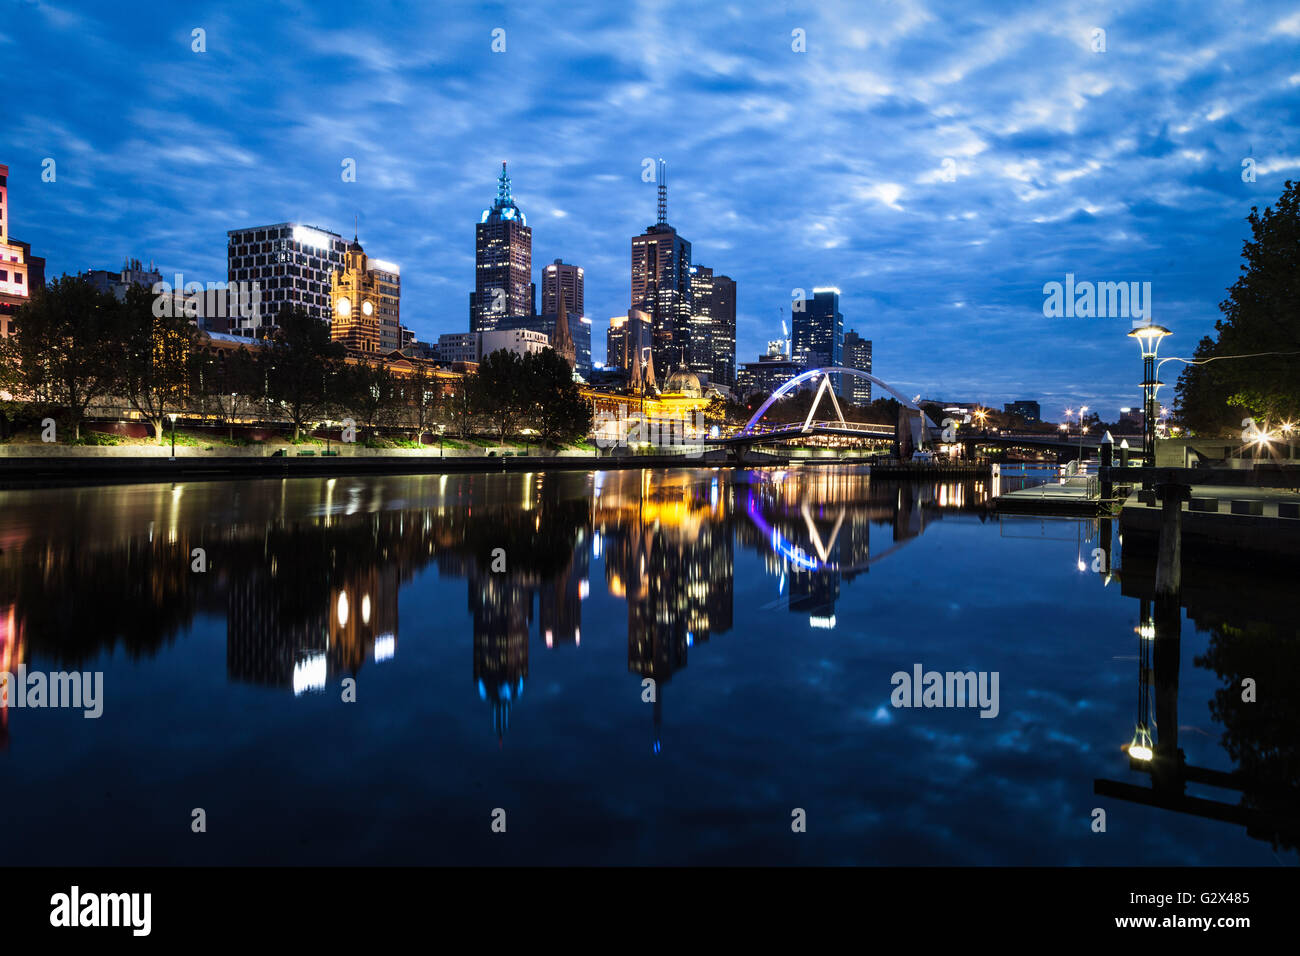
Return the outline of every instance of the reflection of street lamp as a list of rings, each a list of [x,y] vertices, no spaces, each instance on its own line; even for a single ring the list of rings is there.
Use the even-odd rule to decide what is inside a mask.
[[[171,456],[170,460],[175,460],[175,426],[177,415],[176,411],[168,414],[171,421]]]
[[[1144,401],[1143,432],[1143,440],[1144,466],[1153,468],[1155,461],[1155,401],[1156,391],[1160,385],[1155,376],[1155,361],[1159,343],[1161,339],[1171,334],[1170,330],[1158,325],[1150,323],[1130,330],[1128,336],[1137,340],[1144,360],[1144,375],[1142,384]],[[1152,480],[1147,477],[1144,481],[1144,489],[1149,489]]]

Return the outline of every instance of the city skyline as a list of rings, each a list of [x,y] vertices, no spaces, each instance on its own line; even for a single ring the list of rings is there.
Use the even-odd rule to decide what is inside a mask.
[[[793,290],[837,285],[845,324],[874,342],[875,373],[908,393],[1000,405],[1033,396],[1049,421],[1084,402],[1110,419],[1139,400],[1126,318],[1043,318],[1044,284],[1066,280],[1153,283],[1154,318],[1175,332],[1168,354],[1188,355],[1218,317],[1217,304],[1237,274],[1249,207],[1271,205],[1300,166],[1292,98],[1300,17],[1283,4],[1259,4],[1249,24],[1157,24],[1142,9],[1020,9],[992,18],[978,7],[954,15],[916,4],[877,10],[870,31],[849,7],[766,12],[720,9],[697,16],[574,13],[570,29],[557,31],[546,12],[464,8],[443,14],[414,10],[361,27],[334,27],[341,5],[323,4],[250,34],[251,7],[183,19],[159,3],[124,23],[84,6],[20,3],[0,35],[17,73],[46,76],[10,117],[10,227],[48,261],[47,276],[111,267],[125,256],[155,261],[163,274],[222,281],[226,231],[268,222],[305,221],[345,234],[357,216],[363,245],[402,265],[404,322],[424,341],[464,328],[466,290],[473,287],[473,223],[490,200],[501,161],[508,161],[516,199],[529,216],[537,264],[560,258],[585,268],[587,312],[599,337],[610,316],[627,314],[627,242],[655,221],[655,183],[642,181],[644,159],[664,157],[673,169],[670,218],[711,266],[737,281],[737,363],[753,362],[788,314]],[[313,83],[279,89],[256,65],[272,58]],[[38,64],[55,53],[88,63],[78,75],[43,72]],[[133,63],[99,77],[94,63]],[[505,52],[493,53],[494,29],[504,29]],[[56,181],[42,182],[46,159],[56,162]],[[357,181],[340,177],[352,159]]]

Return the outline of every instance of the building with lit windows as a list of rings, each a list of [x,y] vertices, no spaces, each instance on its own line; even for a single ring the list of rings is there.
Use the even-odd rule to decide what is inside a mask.
[[[582,315],[584,311],[584,269],[575,265],[563,263],[561,259],[557,259],[551,264],[546,266],[543,271],[542,300],[542,314],[553,315],[557,313],[556,299],[557,293],[563,296],[566,313]]]
[[[711,267],[695,265],[690,268],[693,310],[691,326],[691,360],[689,365],[696,372],[707,376],[710,382],[730,387],[735,384],[736,334],[736,284],[729,276],[715,274]]]
[[[840,290],[832,287],[814,289],[812,298],[796,299],[792,305],[791,358],[807,369],[842,365],[844,337],[843,316],[839,309]],[[832,383],[837,393],[844,396],[844,383],[835,380],[843,376],[833,376]]]
[[[870,374],[872,370],[872,341],[861,337],[853,329],[844,336],[842,365]],[[872,384],[869,380],[850,375],[845,382],[843,396],[856,405],[863,406],[870,404],[872,400]]]
[[[391,352],[400,348],[400,279],[395,265],[368,258],[359,242],[354,238],[344,255],[343,265],[332,273],[330,290],[332,309],[331,338],[355,350],[373,352]]]
[[[503,161],[496,199],[492,207],[484,210],[476,227],[475,289],[470,296],[470,332],[482,332],[497,329],[501,319],[508,316],[531,316],[536,313],[535,292],[531,277],[531,230],[522,211],[512,198],[510,177]]]
[[[280,313],[285,307],[298,308],[328,324],[332,318],[331,282],[333,273],[343,268],[348,243],[338,234],[296,223],[281,223],[228,231],[228,282],[259,283],[262,305],[255,316],[231,318],[230,333],[247,337],[263,337],[273,329]]]
[[[17,309],[28,302],[35,291],[44,287],[45,259],[31,255],[29,244],[14,239],[9,235],[8,166],[0,163],[0,337],[6,337],[14,331],[13,316]]]
[[[645,310],[651,317],[653,360],[659,370],[674,369],[692,361],[691,326],[693,307],[690,269],[691,265],[691,245],[667,221],[666,165],[661,159],[658,168],[658,221],[631,240],[631,307]]]

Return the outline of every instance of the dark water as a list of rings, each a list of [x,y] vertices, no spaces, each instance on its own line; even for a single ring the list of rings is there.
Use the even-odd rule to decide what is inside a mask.
[[[1111,526],[1097,522],[996,519],[981,481],[945,485],[875,482],[848,468],[783,472],[672,471],[317,479],[0,492],[0,671],[103,671],[103,713],[10,707],[0,714],[0,805],[5,863],[537,863],[1294,864],[1300,668],[1292,592],[1255,567],[1189,575],[1181,609],[1149,602],[1150,560],[1124,552]],[[891,676],[914,669],[998,673],[998,716],[982,719],[978,708],[894,708]],[[1151,730],[1156,759],[1144,764],[1124,752],[1140,723]],[[1242,677],[1258,680],[1258,700],[1240,701]],[[206,811],[207,833],[191,832],[193,809]],[[1094,807],[1106,811],[1106,832],[1092,831]],[[795,808],[806,814],[806,833],[791,832]],[[506,833],[491,831],[495,809],[505,810]],[[195,548],[205,551],[206,571],[191,570]],[[355,703],[342,700],[346,678],[355,678]]]

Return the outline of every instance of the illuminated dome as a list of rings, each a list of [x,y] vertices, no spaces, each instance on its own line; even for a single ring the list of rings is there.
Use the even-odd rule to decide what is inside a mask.
[[[687,397],[696,398],[703,397],[703,390],[697,375],[685,368],[681,368],[668,377],[663,390],[663,394],[679,394]]]
[[[526,227],[526,218],[512,197],[510,185],[510,179],[506,171],[506,163],[503,162],[499,182],[498,194],[494,205],[482,212],[480,223],[497,223],[505,221],[514,221]]]

